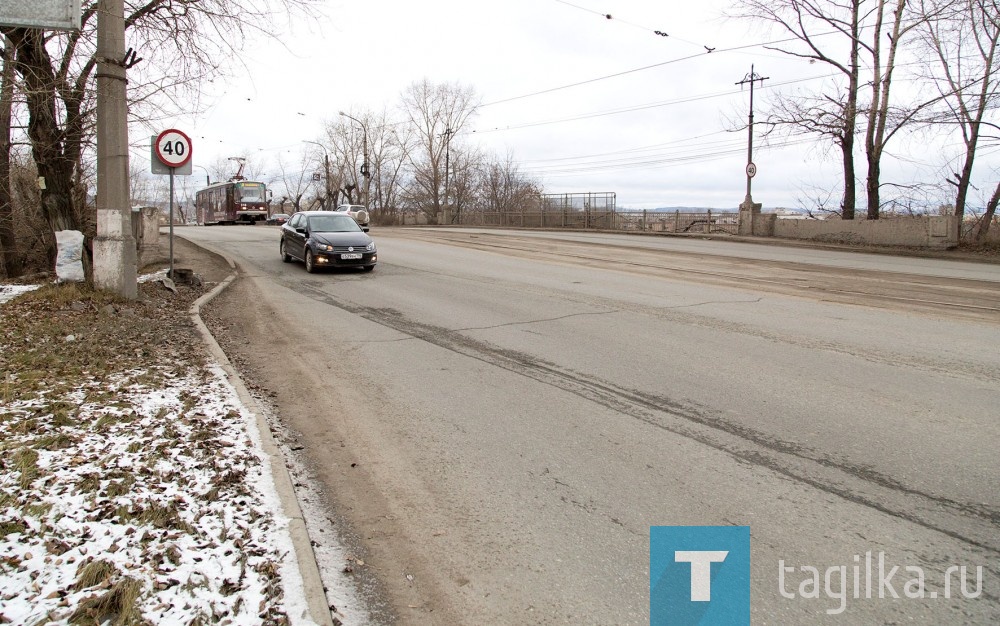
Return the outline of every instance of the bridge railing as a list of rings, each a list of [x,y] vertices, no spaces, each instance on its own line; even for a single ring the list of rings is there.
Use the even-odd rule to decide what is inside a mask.
[[[637,232],[691,233],[724,233],[737,234],[737,212],[702,212],[660,211],[578,210],[544,210],[507,212],[471,211],[463,212],[449,219],[452,224],[467,226],[528,228],[601,230]]]

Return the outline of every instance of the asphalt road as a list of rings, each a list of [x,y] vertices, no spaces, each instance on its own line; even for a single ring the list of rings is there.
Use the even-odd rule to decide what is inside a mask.
[[[235,258],[242,277],[217,304],[231,321],[228,344],[263,386],[274,390],[281,421],[299,436],[300,453],[321,483],[331,508],[365,552],[365,564],[386,604],[377,619],[417,624],[648,624],[650,526],[749,525],[752,533],[752,615],[754,624],[857,623],[998,623],[1000,614],[1000,266],[716,241],[578,233],[373,229],[381,262],[373,273],[342,271],[313,275],[278,258],[276,227],[179,228],[179,234]],[[882,597],[865,598],[866,553],[899,570]],[[950,565],[967,565],[973,594],[976,566],[983,566],[979,597],[962,597],[954,573],[945,599],[943,576]],[[924,598],[907,598],[903,588],[919,567],[925,575]],[[819,589],[809,585],[810,566],[819,571]],[[860,565],[860,594],[850,589]]]

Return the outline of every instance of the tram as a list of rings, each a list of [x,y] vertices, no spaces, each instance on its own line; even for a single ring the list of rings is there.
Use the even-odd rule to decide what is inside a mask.
[[[268,219],[268,193],[265,183],[242,180],[231,180],[212,184],[205,188],[196,192],[195,200],[198,225],[218,224],[251,224]]]

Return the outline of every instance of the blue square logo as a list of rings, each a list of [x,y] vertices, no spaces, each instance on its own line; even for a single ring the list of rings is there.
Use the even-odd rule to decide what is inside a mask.
[[[650,626],[736,625],[750,625],[750,526],[652,526],[650,532]]]

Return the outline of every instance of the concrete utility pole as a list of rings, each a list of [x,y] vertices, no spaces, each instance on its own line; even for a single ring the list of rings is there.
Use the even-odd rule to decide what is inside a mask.
[[[330,178],[331,180],[330,171],[330,167],[329,154],[324,151],[324,162],[325,184],[325,194],[324,209],[331,210],[335,208],[336,202],[331,203],[331,197]]]
[[[113,291],[129,299],[137,298],[137,258],[136,243],[132,234],[128,169],[128,144],[126,82],[126,63],[124,13],[124,0],[100,0],[98,8],[97,79],[97,233],[94,243],[93,273],[95,285],[99,288]]]
[[[750,87],[750,100],[748,126],[748,156],[746,168],[746,195],[744,201],[740,205],[738,230],[740,235],[752,235],[754,215],[759,214],[762,204],[753,202],[751,192],[751,182],[756,172],[756,166],[753,161],[753,123],[754,119],[753,106],[754,85],[757,80],[762,83],[770,77],[763,77],[755,73],[753,64],[750,73],[735,85],[743,85],[749,83]]]
[[[448,211],[450,167],[450,138],[454,131],[449,126],[443,134],[445,138],[446,146],[445,180],[445,184],[444,205],[443,209],[446,213]],[[449,215],[449,222],[450,220],[450,213]]]

